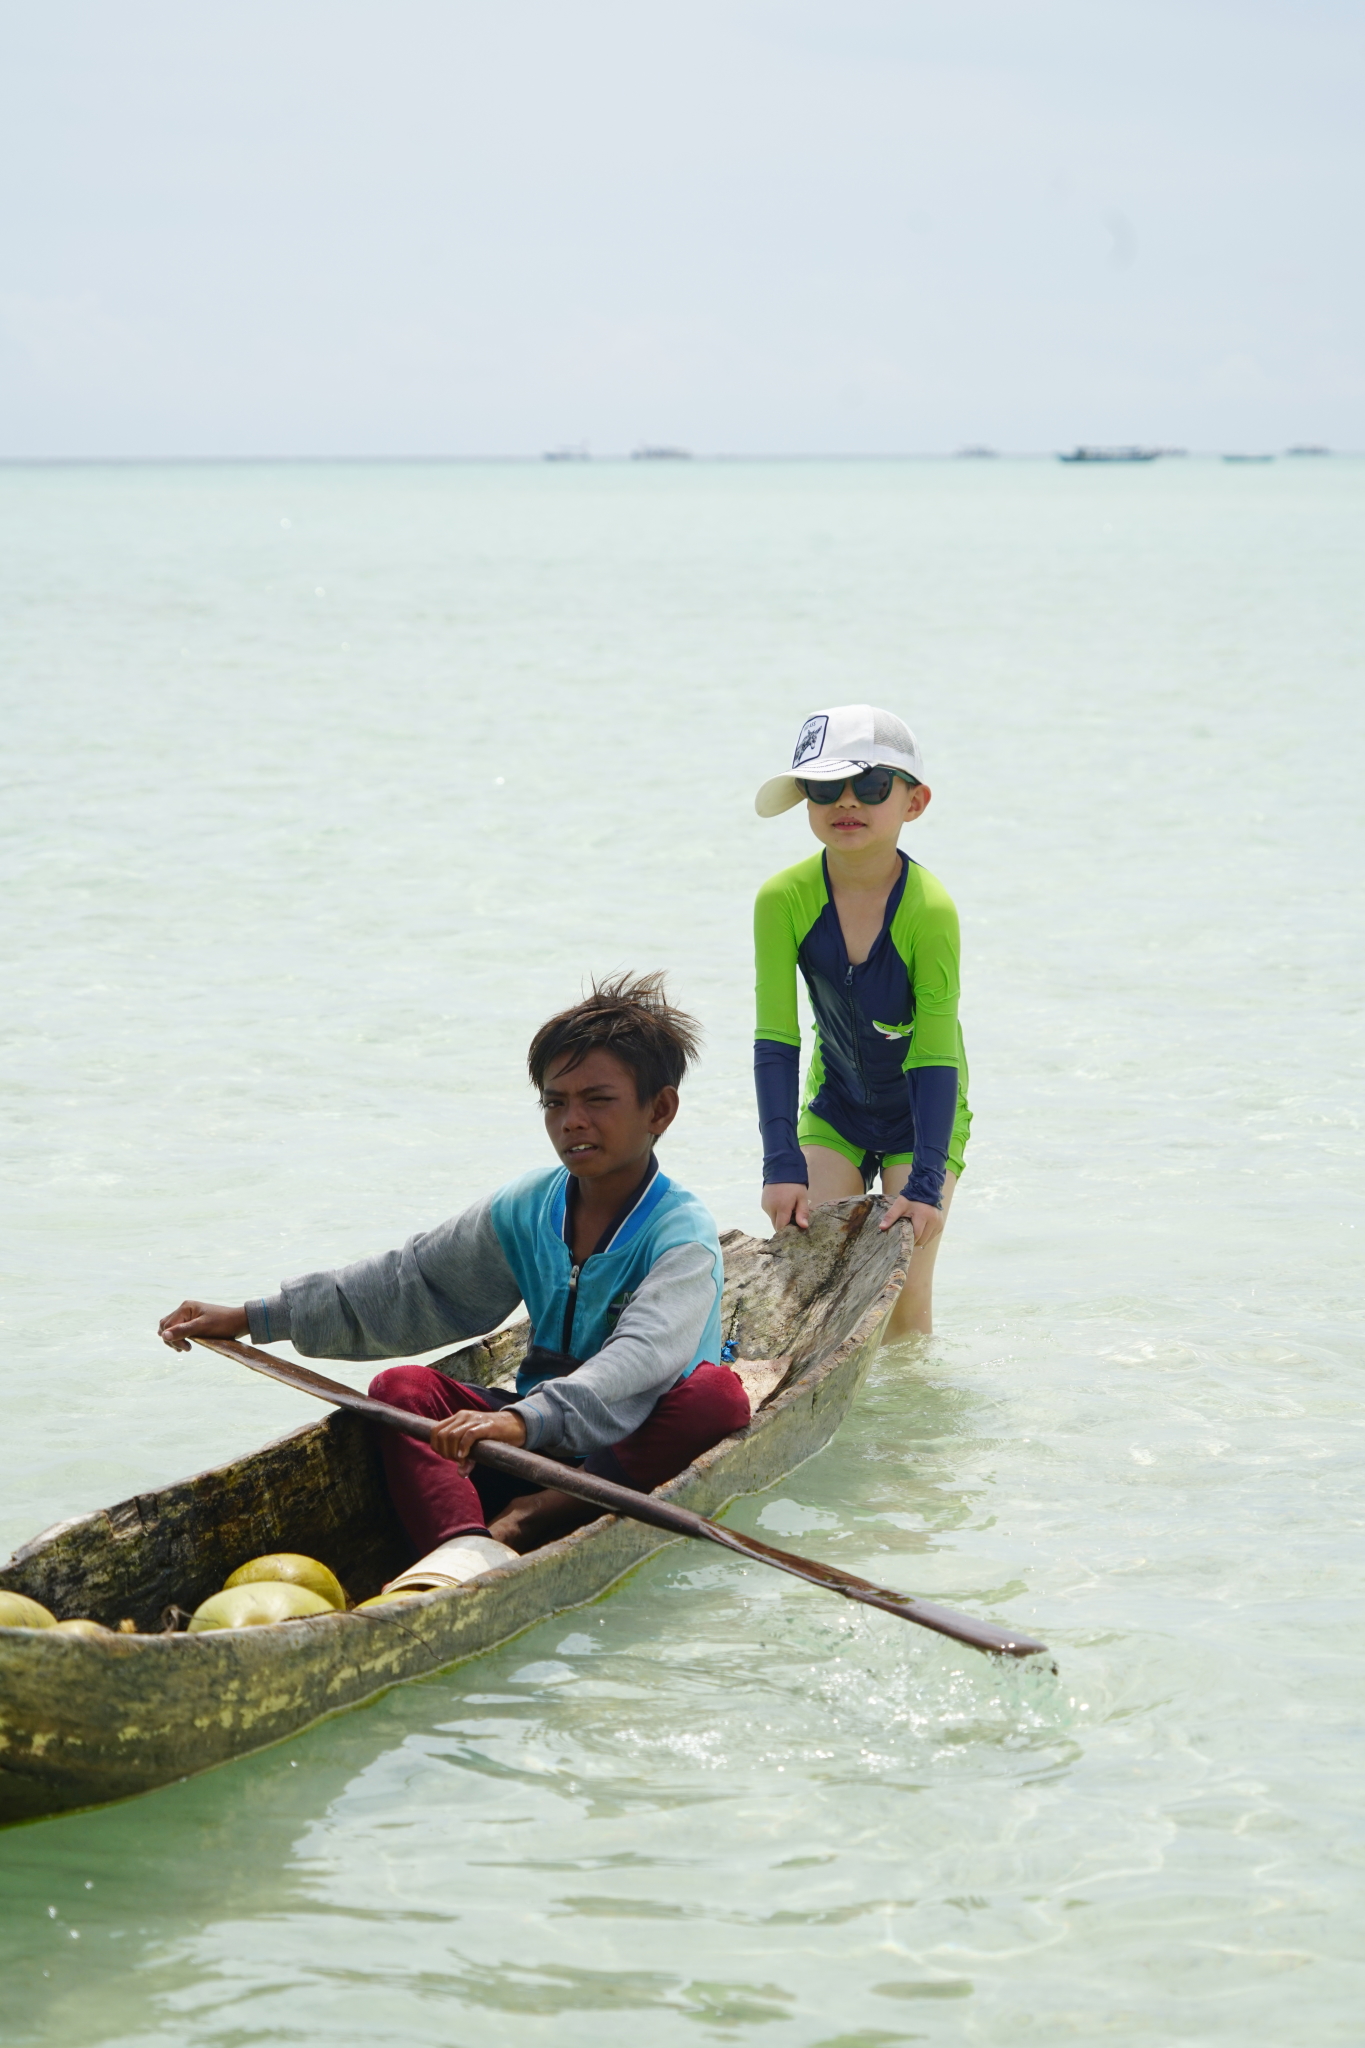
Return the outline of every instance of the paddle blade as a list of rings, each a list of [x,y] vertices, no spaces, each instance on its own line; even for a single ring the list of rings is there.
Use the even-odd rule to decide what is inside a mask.
[[[716,1524],[707,1524],[709,1533],[726,1547],[821,1587],[934,1631],[983,1652],[1019,1658],[1050,1654],[1046,1645],[1024,1633],[879,1586],[837,1568],[785,1552]]]

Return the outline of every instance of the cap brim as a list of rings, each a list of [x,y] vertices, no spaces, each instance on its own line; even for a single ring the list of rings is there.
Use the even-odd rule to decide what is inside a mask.
[[[761,787],[755,799],[755,808],[758,815],[766,817],[779,815],[805,799],[796,777],[791,772],[768,779]],[[820,758],[802,764],[801,779],[809,781],[846,781],[861,773],[869,765],[901,766],[905,757],[897,755],[893,762],[866,759]]]
[[[771,817],[782,814],[802,801],[802,794],[793,775],[789,773],[771,778],[762,785],[755,798],[755,811],[761,817]]]

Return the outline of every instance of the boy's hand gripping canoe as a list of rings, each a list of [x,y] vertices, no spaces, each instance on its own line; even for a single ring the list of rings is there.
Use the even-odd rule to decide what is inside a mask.
[[[674,1533],[709,1541],[851,1599],[912,1622],[986,1653],[1021,1658],[1050,1654],[1044,1644],[1021,1633],[880,1587],[834,1567],[787,1553],[729,1529],[690,1510],[506,1444],[483,1441],[473,1447],[474,1460],[540,1487],[554,1487],[600,1508]],[[194,1341],[300,1391],[427,1441],[439,1425],[430,1419],[374,1399],[295,1364],[234,1340],[199,1336]]]

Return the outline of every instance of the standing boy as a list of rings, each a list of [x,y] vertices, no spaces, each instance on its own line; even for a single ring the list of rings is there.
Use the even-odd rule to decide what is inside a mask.
[[[653,1489],[751,1418],[739,1378],[720,1362],[723,1262],[713,1220],[700,1202],[660,1172],[654,1146],[678,1114],[678,1085],[697,1052],[697,1026],[665,1000],[662,975],[614,978],[540,1028],[529,1049],[528,1065],[561,1166],[529,1172],[396,1252],[285,1282],[279,1294],[234,1308],[187,1300],[159,1324],[164,1342],[183,1351],[192,1336],[251,1336],[257,1344],[288,1339],[306,1356],[362,1360],[409,1355],[488,1332],[525,1301],[533,1334],[513,1392],[456,1383],[430,1367],[402,1365],[377,1374],[370,1394],[440,1422],[429,1444],[385,1429],[380,1437],[390,1495],[419,1560],[391,1584],[419,1590],[457,1583],[592,1518],[597,1511],[554,1489],[538,1491],[472,1463],[473,1446],[482,1438],[523,1446],[642,1490]]]
[[[887,1339],[932,1331],[932,1276],[938,1241],[962,1165],[969,1124],[966,1059],[958,1021],[959,929],[955,905],[936,879],[897,848],[901,828],[921,816],[931,799],[916,738],[898,717],[871,706],[851,705],[814,713],[800,728],[790,770],[763,783],[754,803],[760,816],[776,816],[805,798],[808,822],[823,851],[774,876],[760,888],[755,909],[757,1016],[754,1061],[764,1160],[763,1206],[775,1228],[807,1225],[810,1208],[864,1192],[878,1172],[891,1205],[880,1227],[910,1217],[916,1246],[905,1287],[888,1326]],[[804,1101],[798,1113],[800,1031],[796,995],[797,969],[805,980],[815,1018],[815,1041]]]

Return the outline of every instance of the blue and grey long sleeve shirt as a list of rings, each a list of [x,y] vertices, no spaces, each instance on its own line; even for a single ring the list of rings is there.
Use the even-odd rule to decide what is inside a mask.
[[[663,1394],[705,1360],[719,1361],[723,1262],[714,1222],[700,1201],[656,1170],[608,1241],[576,1268],[567,1239],[568,1173],[556,1168],[529,1173],[434,1229],[413,1235],[401,1248],[340,1268],[284,1281],[278,1293],[246,1304],[253,1341],[289,1340],[304,1356],[371,1361],[410,1356],[486,1333],[525,1302],[536,1344],[583,1360],[574,1371],[555,1378],[523,1365],[512,1410],[524,1419],[528,1449],[572,1459],[621,1440],[641,1425]]]

